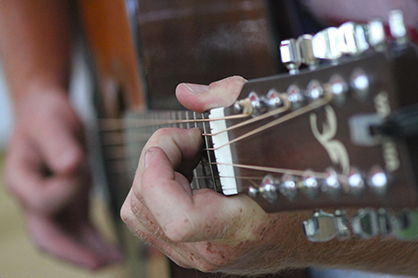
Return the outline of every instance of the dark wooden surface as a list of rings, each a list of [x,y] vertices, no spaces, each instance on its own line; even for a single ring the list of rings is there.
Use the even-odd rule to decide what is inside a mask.
[[[352,88],[348,92],[346,100],[341,106],[331,102],[330,106],[334,109],[337,119],[337,131],[335,136],[329,140],[336,139],[344,145],[350,159],[350,167],[355,166],[365,177],[375,164],[386,170],[385,151],[381,144],[370,146],[362,146],[352,143],[350,132],[349,119],[355,115],[377,114],[375,98],[379,93],[386,92],[389,97],[389,104],[392,112],[404,106],[418,102],[416,91],[417,81],[412,77],[418,74],[415,50],[399,52],[392,57],[381,54],[373,54],[365,57],[344,62],[336,66],[329,66],[313,72],[306,71],[294,76],[287,75],[275,78],[269,78],[259,81],[251,81],[245,85],[240,98],[245,98],[250,93],[254,91],[264,96],[272,87],[281,92],[285,92],[291,84],[297,85],[301,90],[305,90],[309,82],[314,79],[323,84],[329,81],[333,75],[338,74],[348,83],[353,72],[361,67],[370,79],[370,94],[365,100],[360,100],[355,97]],[[324,173],[328,167],[333,167],[337,173],[343,173],[339,163],[333,163],[326,150],[313,135],[310,119],[312,113],[316,114],[318,129],[322,130],[322,125],[326,122],[324,108],[319,108],[239,142],[232,144],[232,151],[235,163],[304,171],[310,169],[317,172]],[[313,201],[302,194],[293,203],[281,195],[277,203],[271,204],[261,197],[257,199],[267,211],[310,209],[331,207],[335,208],[344,207],[413,207],[417,205],[418,195],[416,184],[416,151],[416,142],[393,138],[393,142],[396,146],[397,156],[400,162],[400,167],[393,172],[386,171],[390,179],[387,196],[381,197],[368,190],[360,198],[347,194],[343,194],[338,198],[333,199],[321,192]],[[234,131],[229,133],[231,140],[275,119],[271,118]],[[264,177],[269,172],[264,172],[241,169],[236,167],[236,176]],[[240,185],[245,192],[252,183],[241,179]],[[406,56],[395,63],[395,57],[401,53]],[[279,179],[281,174],[272,174]],[[229,125],[233,125],[235,121],[230,121]]]

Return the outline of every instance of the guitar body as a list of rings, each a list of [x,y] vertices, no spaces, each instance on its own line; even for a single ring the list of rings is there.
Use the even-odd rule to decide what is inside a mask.
[[[96,76],[97,93],[96,98],[98,118],[120,119],[121,124],[127,116],[145,112],[149,109],[176,109],[181,108],[174,95],[175,86],[181,82],[191,82],[207,84],[231,75],[241,75],[247,78],[254,78],[268,76],[277,73],[277,50],[276,39],[272,32],[265,0],[206,0],[202,1],[184,0],[105,0],[101,1],[89,0],[81,0],[79,4],[85,36],[92,55],[92,66]],[[199,273],[194,270],[185,270],[173,265],[169,267],[164,264],[165,258],[157,252],[150,250],[131,236],[119,219],[119,210],[130,187],[140,152],[141,144],[134,146],[135,152],[131,151],[132,147],[125,144],[127,129],[117,128],[101,132],[101,144],[108,191],[116,225],[122,244],[128,254],[135,277],[217,277],[213,275]]]

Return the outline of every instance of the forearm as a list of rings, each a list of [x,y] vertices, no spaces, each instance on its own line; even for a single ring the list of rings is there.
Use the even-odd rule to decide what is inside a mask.
[[[40,92],[53,90],[67,92],[70,58],[71,39],[72,35],[71,28],[69,3],[65,0],[0,0],[0,51],[9,86],[14,98],[17,103],[28,94],[34,91]]]

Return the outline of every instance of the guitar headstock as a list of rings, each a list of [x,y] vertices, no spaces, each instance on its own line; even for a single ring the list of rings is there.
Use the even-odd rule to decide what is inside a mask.
[[[371,127],[381,125],[392,112],[406,106],[418,103],[418,61],[415,48],[409,43],[405,27],[397,12],[390,16],[391,37],[386,37],[382,21],[372,20],[368,25],[347,23],[338,28],[332,27],[313,35],[304,35],[297,39],[283,41],[281,45],[282,60],[291,73],[249,81],[244,86],[239,99],[233,107],[211,110],[211,123],[213,147],[222,188],[225,195],[240,193],[248,194],[268,212],[304,209],[354,207],[396,208],[413,207],[418,204],[417,175],[418,145],[410,138],[398,138],[373,133]],[[299,69],[301,64],[306,64],[306,69]]]

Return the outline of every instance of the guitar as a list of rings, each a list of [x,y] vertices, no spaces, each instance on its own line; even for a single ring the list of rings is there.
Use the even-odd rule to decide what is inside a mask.
[[[267,8],[264,0],[233,0],[177,1],[159,0],[155,1],[135,0],[81,0],[79,6],[83,29],[91,59],[90,64],[96,77],[96,108],[97,116],[101,121],[100,142],[104,170],[107,182],[105,186],[119,239],[130,263],[130,268],[136,277],[216,277],[216,274],[205,274],[192,270],[184,270],[174,265],[167,264],[164,256],[149,248],[132,236],[120,219],[119,210],[132,183],[134,170],[141,146],[146,139],[146,134],[139,135],[142,142],[138,142],[138,130],[125,123],[138,115],[153,116],[152,109],[181,109],[172,92],[179,82],[186,80],[194,82],[207,83],[236,73],[251,78],[266,76],[277,73],[276,62],[278,54],[275,35],[271,32]]]
[[[165,126],[187,127],[200,126],[204,131],[207,144],[205,159],[196,170],[196,177],[192,185],[196,188],[208,187],[228,195],[235,194],[248,194],[267,211],[314,208],[369,207],[399,208],[416,206],[415,171],[416,149],[411,138],[401,139],[381,134],[387,116],[393,111],[418,101],[411,93],[417,85],[413,78],[417,70],[415,49],[407,44],[405,35],[399,36],[392,30],[396,46],[388,48],[383,41],[371,46],[374,50],[360,49],[354,53],[348,52],[347,41],[340,45],[341,40],[333,41],[332,35],[335,29],[327,29],[311,38],[317,43],[330,49],[324,53],[313,48],[314,56],[300,55],[300,49],[310,52],[301,38],[299,45],[291,40],[283,42],[281,54],[288,53],[283,59],[292,73],[251,81],[246,84],[238,101],[234,107],[217,109],[202,115],[182,111],[141,113],[140,109],[119,109],[118,119],[103,119],[103,134],[107,133],[104,145],[107,153],[113,153],[112,171],[117,171],[116,179],[126,179],[127,173],[134,171],[139,153],[148,136],[157,128]],[[318,211],[304,225],[309,240],[318,241],[328,240],[336,236],[343,238],[347,220],[343,210],[338,210],[333,215]],[[355,233],[364,237],[376,235],[380,226],[367,235],[362,223],[380,225],[384,219],[389,219],[386,224],[401,232],[406,230],[400,221],[390,219],[390,215],[367,210],[359,212]],[[298,72],[299,58],[311,68]],[[320,228],[324,225],[334,226],[335,230],[324,234]],[[328,65],[316,66],[318,57],[324,60],[332,60]],[[344,48],[339,55],[333,55],[334,45]],[[295,137],[298,130],[303,130],[303,135]],[[364,26],[352,24],[353,30]],[[227,134],[227,139],[222,139],[220,134]],[[119,146],[123,141],[131,144]],[[364,41],[370,42],[370,37],[365,37]],[[372,135],[371,128],[378,133]],[[126,100],[120,104],[126,106]]]
[[[398,29],[404,29],[401,12],[395,11],[389,17],[392,33],[391,45],[387,45],[383,23],[375,20],[367,26],[350,22],[323,30],[314,36],[303,35],[297,40],[282,41],[281,51],[290,73],[252,80],[245,84],[237,102],[231,107],[214,109],[204,115],[190,112],[158,112],[129,116],[124,123],[131,127],[126,138],[135,138],[135,134],[150,134],[158,127],[174,126],[182,128],[201,127],[205,136],[204,160],[196,170],[192,188],[210,188],[226,195],[247,194],[268,212],[323,208],[338,209],[334,215],[319,210],[304,225],[306,234],[311,241],[326,241],[335,237],[348,238],[348,217],[341,208],[367,207],[360,209],[352,221],[353,234],[364,239],[381,234],[402,239],[417,239],[416,211],[403,212],[398,216],[386,209],[414,208],[417,204],[416,175],[418,150],[415,143],[418,133],[416,112],[418,97],[415,93],[417,87],[418,61],[415,46],[410,45],[405,32],[400,35],[396,33]],[[302,60],[309,68],[298,71]],[[330,62],[319,67],[319,58]],[[328,226],[323,235],[319,226]]]

